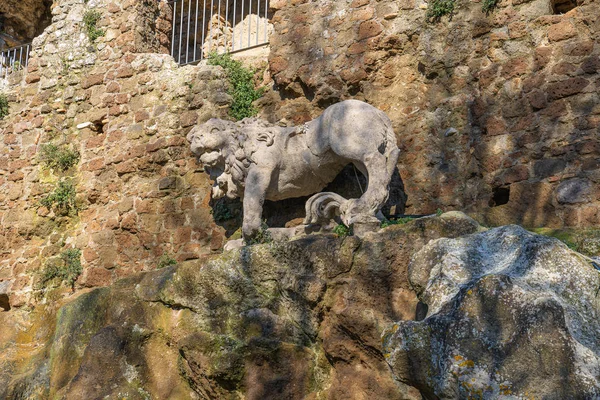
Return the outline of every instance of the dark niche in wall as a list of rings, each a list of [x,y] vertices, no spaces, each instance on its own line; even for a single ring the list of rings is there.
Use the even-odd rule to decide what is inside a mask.
[[[551,0],[551,4],[552,8],[554,14],[563,14],[571,10],[576,7],[577,7],[577,0]]]
[[[490,199],[489,206],[494,207],[506,204],[509,202],[510,192],[510,187],[497,187],[492,189],[492,198]]]

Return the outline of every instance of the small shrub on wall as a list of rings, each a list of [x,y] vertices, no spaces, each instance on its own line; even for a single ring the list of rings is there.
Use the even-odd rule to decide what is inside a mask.
[[[7,96],[4,94],[0,94],[0,119],[2,119],[6,116],[7,116],[9,112],[9,108]]]
[[[62,252],[59,259],[53,262],[48,262],[43,269],[41,279],[41,286],[47,286],[52,281],[56,280],[61,284],[65,284],[73,290],[74,288],[75,282],[82,271],[81,258],[81,251],[75,248],[73,249],[68,249]]]
[[[482,3],[482,11],[487,14],[486,15],[490,13],[496,8],[498,1],[499,0],[483,0]]]
[[[78,152],[65,146],[59,146],[52,144],[45,144],[41,146],[40,153],[40,160],[46,167],[63,172],[75,165],[79,160],[80,156]]]
[[[450,17],[453,15],[455,8],[455,0],[434,0],[429,3],[426,14],[426,18],[427,22],[439,22],[444,15],[449,15]]]
[[[222,66],[225,70],[231,87],[228,93],[234,100],[230,107],[230,115],[236,120],[254,116],[259,112],[254,106],[253,102],[258,99],[263,95],[264,90],[255,88],[253,79],[254,71],[244,67],[240,61],[233,60],[230,54],[226,53],[221,55],[212,52],[208,57],[208,64]]]
[[[72,215],[77,214],[78,208],[76,202],[76,189],[71,180],[65,179],[59,181],[54,191],[43,199],[41,200],[41,204],[49,209],[53,209],[58,213],[62,215]]]
[[[97,39],[105,34],[103,30],[97,27],[98,22],[102,16],[100,12],[96,10],[89,10],[84,13],[83,19],[84,25],[89,40],[93,43]]]

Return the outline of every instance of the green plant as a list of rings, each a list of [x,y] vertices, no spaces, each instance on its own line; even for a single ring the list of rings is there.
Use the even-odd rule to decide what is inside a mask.
[[[71,249],[68,249],[62,252],[58,261],[46,263],[43,271],[42,272],[41,283],[44,287],[48,282],[58,278],[61,283],[65,283],[73,289],[75,282],[82,271],[82,267],[80,259],[81,257],[81,250],[75,248]]]
[[[349,227],[343,224],[339,224],[333,229],[333,233],[341,237],[349,236],[352,235],[352,228]]]
[[[104,35],[106,33],[101,29],[96,26],[98,22],[102,16],[100,12],[96,10],[89,10],[85,12],[83,17],[83,21],[87,35],[91,43],[96,41],[95,40]]]
[[[436,211],[436,216],[438,216],[438,217],[442,215],[443,214],[443,210],[440,208],[439,207]]]
[[[253,239],[247,240],[247,245],[249,245],[269,243],[273,242],[273,239],[270,232],[268,231],[268,227],[266,223],[266,221],[262,221],[261,227],[259,231]]]
[[[482,11],[488,15],[496,6],[499,0],[483,0],[482,3]]]
[[[261,97],[264,93],[264,89],[256,89],[254,85],[253,78],[254,72],[244,67],[240,61],[233,60],[230,54],[226,53],[221,55],[212,52],[208,57],[208,65],[219,65],[224,68],[231,86],[227,93],[232,97],[233,101],[230,107],[230,114],[234,119],[239,120],[248,117],[255,116],[259,111],[254,107],[253,102]]]
[[[427,9],[426,16],[426,22],[439,22],[444,15],[449,15],[450,19],[454,13],[455,7],[455,0],[432,0],[429,4]]]
[[[54,191],[43,199],[41,201],[42,205],[48,208],[55,208],[60,214],[69,215],[77,212],[76,195],[76,189],[74,184],[69,180],[65,179],[60,181],[59,181]]]
[[[159,258],[157,268],[160,269],[171,266],[173,266],[177,265],[177,261],[167,253],[166,252]]]
[[[7,96],[4,94],[0,93],[0,119],[2,119],[9,114],[9,106]]]
[[[66,171],[73,166],[79,161],[80,153],[65,146],[59,146],[52,144],[46,144],[41,146],[40,153],[40,161],[44,163],[49,168],[62,171]]]
[[[61,72],[63,75],[68,73],[68,71],[70,68],[71,67],[71,63],[66,57],[62,57],[61,60]]]
[[[228,220],[234,217],[234,215],[232,211],[229,207],[225,202],[216,202],[212,210],[211,211],[215,222],[220,222]]]
[[[385,220],[381,222],[381,228],[384,228],[392,225],[396,225],[405,224],[410,221],[414,219],[415,218],[409,217],[401,217],[392,220],[386,219]]]

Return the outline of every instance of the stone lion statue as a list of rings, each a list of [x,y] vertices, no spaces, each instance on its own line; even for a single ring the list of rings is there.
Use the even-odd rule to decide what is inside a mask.
[[[328,107],[318,118],[297,127],[280,127],[255,118],[247,118],[238,123],[217,119],[212,119],[193,128],[187,136],[192,151],[215,182],[212,191],[212,197],[216,199],[226,196],[230,198],[242,197],[243,203],[243,221],[242,232],[245,240],[253,238],[260,231],[263,200],[279,200],[318,193],[309,199],[306,206],[307,212],[305,223],[313,223],[337,214],[348,227],[357,222],[378,222],[377,215],[388,196],[388,188],[399,154],[391,122],[385,113],[366,103],[355,100],[347,100]],[[319,193],[350,162],[367,178],[367,189],[359,199],[346,199],[334,193]]]

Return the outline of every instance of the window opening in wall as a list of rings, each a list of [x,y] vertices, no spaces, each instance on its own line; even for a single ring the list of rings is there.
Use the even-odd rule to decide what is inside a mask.
[[[554,14],[562,14],[566,13],[571,10],[577,6],[577,0],[551,0],[551,4],[552,8]]]
[[[267,44],[273,28],[269,21],[269,0],[171,0],[173,18],[171,44],[171,54],[179,64],[184,65],[199,62],[213,52],[220,54],[227,52],[235,52]]]
[[[8,295],[3,293],[0,293],[0,311],[8,311],[11,309]]]
[[[497,187],[492,190],[492,198],[490,199],[489,206],[494,207],[506,204],[509,202],[510,192],[510,187]]]

